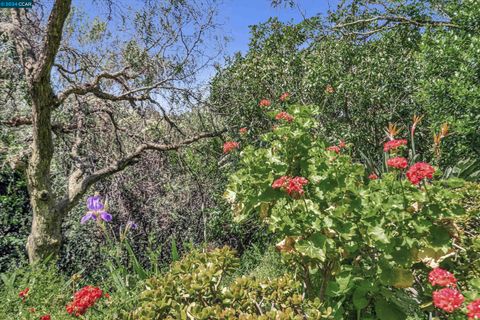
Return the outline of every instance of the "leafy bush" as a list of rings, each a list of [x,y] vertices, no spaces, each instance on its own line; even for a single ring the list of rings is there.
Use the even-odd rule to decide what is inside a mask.
[[[468,182],[456,191],[463,196],[458,203],[466,209],[466,215],[462,216],[455,220],[454,224],[456,231],[456,238],[455,240],[458,250],[455,261],[450,261],[447,267],[456,271],[461,281],[472,281],[480,279],[480,194],[480,184]]]
[[[19,267],[26,264],[27,260],[25,246],[26,241],[30,229],[31,217],[26,183],[22,176],[17,172],[12,171],[6,166],[0,172],[0,210],[1,214],[0,225],[0,251],[2,254],[0,258],[0,272],[5,272]]]
[[[204,319],[303,319],[307,317],[313,319],[329,319],[329,311],[322,308],[318,301],[312,302],[304,300],[301,293],[301,284],[288,275],[277,278],[261,281],[251,277],[241,277],[236,279],[229,285],[224,284],[225,277],[234,272],[239,264],[239,259],[235,257],[235,252],[227,247],[205,252],[195,251],[185,257],[180,261],[173,264],[169,272],[160,277],[150,279],[147,285],[147,289],[141,295],[141,306],[131,315],[132,319],[181,319],[185,318]]]
[[[425,290],[422,283],[428,269],[456,254],[452,239],[456,237],[454,218],[464,215],[464,209],[460,204],[461,194],[456,191],[464,182],[458,179],[425,181],[425,177],[432,178],[434,168],[422,163],[411,166],[407,174],[408,161],[402,157],[402,147],[391,148],[388,171],[379,179],[369,181],[363,165],[354,163],[348,154],[349,145],[342,142],[335,146],[329,146],[318,133],[316,107],[306,106],[295,106],[284,109],[293,117],[293,121],[280,120],[278,126],[262,137],[262,147],[245,146],[240,154],[240,169],[232,176],[225,196],[239,220],[255,217],[268,225],[281,241],[277,247],[284,252],[287,260],[297,267],[298,275],[302,277],[308,297],[321,299],[334,308],[336,318],[373,317],[380,319],[405,319],[409,316],[422,314],[418,301],[431,302],[431,291]],[[266,113],[272,117],[280,110],[274,107]],[[415,294],[406,294],[403,288],[415,288]]]

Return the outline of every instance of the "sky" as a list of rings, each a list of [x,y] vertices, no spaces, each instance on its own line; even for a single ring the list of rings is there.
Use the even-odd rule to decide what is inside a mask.
[[[243,53],[248,49],[249,35],[249,26],[267,21],[271,17],[277,17],[284,22],[291,21],[300,22],[302,19],[302,15],[309,17],[313,16],[319,13],[326,13],[329,8],[334,9],[339,0],[301,0],[297,1],[298,7],[293,8],[281,6],[275,8],[271,6],[271,1],[267,0],[224,0],[224,4],[220,6],[219,19],[222,24],[226,34],[232,40],[228,43],[227,50],[230,54],[239,51]]]

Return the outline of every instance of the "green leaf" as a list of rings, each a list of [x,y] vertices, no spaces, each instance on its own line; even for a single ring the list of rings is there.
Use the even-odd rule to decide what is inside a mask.
[[[407,317],[397,306],[393,304],[386,301],[383,297],[379,297],[375,302],[375,311],[378,319],[381,320],[405,320]]]
[[[353,301],[354,307],[358,310],[364,309],[367,305],[368,307],[368,300],[366,297],[366,296],[368,292],[364,289],[362,288],[358,288],[354,291],[353,296]]]
[[[147,278],[148,276],[147,272],[145,270],[137,258],[134,251],[128,241],[126,241],[125,244],[128,253],[131,260],[132,260],[133,268],[137,275],[143,280]]]
[[[406,266],[410,264],[412,262],[414,255],[415,252],[409,246],[405,245],[402,245],[398,247],[395,247],[391,254],[396,263]]]
[[[394,280],[392,284],[394,287],[399,288],[408,288],[412,286],[414,281],[413,273],[409,270],[408,270],[401,268],[394,268],[393,273]]]
[[[433,225],[430,229],[430,240],[431,244],[435,247],[443,247],[450,244],[450,234],[447,228],[440,226]]]
[[[179,256],[175,239],[173,238],[172,237],[171,246],[171,255],[172,261],[177,261],[179,260]]]
[[[383,228],[377,225],[369,229],[369,233],[373,240],[386,244],[390,243],[389,242],[389,240]]]
[[[350,272],[351,271],[346,271],[336,276],[334,280],[329,282],[327,288],[327,295],[332,297],[337,296],[346,295],[351,288],[351,280],[352,276]]]
[[[323,234],[317,233],[311,236],[306,240],[301,240],[296,243],[295,247],[297,251],[311,258],[318,259],[321,261],[325,261],[326,255],[326,242],[327,238]]]

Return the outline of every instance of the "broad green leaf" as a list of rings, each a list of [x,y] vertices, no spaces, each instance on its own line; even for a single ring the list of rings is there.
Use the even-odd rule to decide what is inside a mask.
[[[354,291],[353,296],[353,301],[354,307],[358,310],[364,309],[368,304],[369,303],[367,298],[366,296],[368,292],[365,290],[361,288],[358,288]]]
[[[389,242],[389,240],[383,228],[377,225],[376,226],[369,228],[369,233],[372,239],[375,239],[373,240],[386,244],[390,243]]]
[[[325,261],[326,255],[326,242],[327,238],[323,235],[319,233],[316,233],[308,238],[307,240],[301,240],[297,242],[295,247],[297,251],[311,258],[318,259],[321,261]]]
[[[382,297],[378,297],[375,301],[375,311],[378,319],[381,320],[405,320],[407,317],[397,306],[393,304],[388,302]]]

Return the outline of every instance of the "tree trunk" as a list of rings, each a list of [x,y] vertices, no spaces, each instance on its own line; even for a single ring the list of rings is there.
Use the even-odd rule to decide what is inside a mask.
[[[54,97],[49,80],[40,79],[31,86],[32,107],[33,139],[31,147],[31,155],[27,172],[27,180],[33,214],[32,228],[27,243],[27,249],[30,262],[42,260],[51,255],[55,256],[59,252],[61,241],[61,225],[62,221],[60,213],[56,206],[54,197],[52,193],[52,183],[50,173],[50,168],[54,150],[53,140],[51,126],[51,114],[53,106]]]
[[[27,243],[27,252],[31,263],[52,256],[56,257],[59,251],[61,243],[61,227],[63,214],[57,205],[52,190],[52,182],[50,172],[50,168],[54,150],[51,117],[52,111],[55,107],[58,100],[53,90],[51,82],[51,70],[61,42],[64,23],[70,11],[71,0],[55,0],[46,26],[43,44],[39,51],[35,52],[29,41],[18,32],[17,43],[17,50],[20,57],[25,57],[22,62],[29,89],[32,107],[32,135],[31,154],[27,171],[27,182],[33,214],[32,228]],[[14,9],[11,16],[13,25],[20,31],[24,25],[19,10]]]

